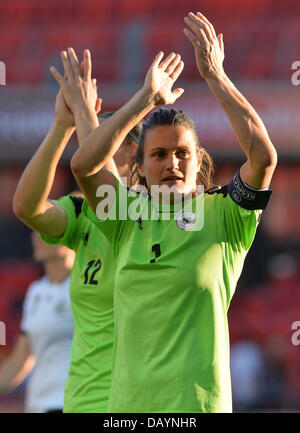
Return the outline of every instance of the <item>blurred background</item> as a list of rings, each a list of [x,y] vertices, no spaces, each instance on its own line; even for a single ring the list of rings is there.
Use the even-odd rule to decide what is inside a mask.
[[[41,275],[42,269],[31,260],[30,231],[12,214],[12,198],[23,169],[43,139],[54,117],[54,104],[58,86],[49,71],[50,64],[62,71],[59,52],[71,45],[81,59],[83,50],[88,47],[92,53],[93,77],[97,78],[99,92],[103,100],[102,111],[116,110],[138,90],[155,54],[160,50],[168,53],[174,50],[181,54],[186,66],[177,84],[186,90],[175,106],[187,112],[197,124],[200,140],[214,158],[216,165],[216,183],[227,184],[244,158],[227,119],[197,71],[192,46],[183,34],[183,19],[189,11],[201,11],[214,25],[216,32],[224,35],[226,73],[259,113],[279,154],[279,163],[271,185],[273,193],[268,209],[264,213],[252,248],[249,254],[229,311],[234,412],[259,412],[300,411],[300,337],[292,327],[300,318],[300,88],[291,65],[300,59],[300,1],[293,0],[100,0],[0,0],[0,59],[6,65],[6,85],[0,87],[0,317],[6,328],[6,345],[0,346],[0,362],[12,349],[19,331],[24,295],[30,283]],[[58,198],[76,187],[69,168],[70,158],[77,148],[74,138],[64,153],[50,198]],[[0,412],[23,412],[24,383],[17,390],[0,399]]]

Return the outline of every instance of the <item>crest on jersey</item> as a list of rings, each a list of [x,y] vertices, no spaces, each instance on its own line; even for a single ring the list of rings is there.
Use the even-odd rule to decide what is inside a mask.
[[[176,224],[179,229],[187,231],[189,230],[193,230],[194,226],[196,222],[196,213],[191,211],[182,211],[184,212],[180,212],[176,217]]]
[[[242,199],[239,193],[235,190],[233,190],[232,195],[233,198],[236,203],[242,202],[241,201]]]
[[[56,304],[55,308],[55,312],[58,314],[64,313],[67,312],[68,308],[68,307],[65,301],[63,300],[60,301],[60,302]]]

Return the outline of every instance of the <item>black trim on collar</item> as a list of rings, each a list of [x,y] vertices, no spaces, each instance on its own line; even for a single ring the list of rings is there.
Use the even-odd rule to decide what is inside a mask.
[[[75,208],[75,214],[77,219],[82,210],[82,206],[84,199],[81,197],[73,196],[69,196],[73,203]]]
[[[226,197],[228,193],[228,185],[221,186],[218,185],[214,186],[204,192],[211,195],[216,193],[217,194],[223,194],[224,197]]]

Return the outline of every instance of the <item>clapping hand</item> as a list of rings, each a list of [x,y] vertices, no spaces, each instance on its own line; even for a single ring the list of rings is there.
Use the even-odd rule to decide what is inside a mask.
[[[182,88],[177,88],[172,90],[173,85],[183,70],[184,65],[179,54],[172,53],[163,60],[164,52],[159,52],[156,56],[151,66],[148,71],[145,79],[144,88],[150,97],[154,99],[155,105],[163,105],[172,104],[181,96],[184,91]]]
[[[78,110],[82,108],[88,108],[96,111],[97,115],[100,112],[102,99],[98,98],[96,80],[91,78],[91,56],[89,50],[84,50],[84,60],[81,65],[80,65],[75,52],[72,47],[66,51],[62,51],[61,56],[65,73],[64,77],[52,66],[50,70],[52,74],[59,84],[61,88],[66,105],[70,112],[74,114]],[[59,93],[57,98],[58,98],[57,104],[62,105],[61,97],[61,93]],[[73,119],[73,125],[74,123],[74,117]]]
[[[223,67],[224,53],[223,35],[221,34],[216,35],[213,25],[199,12],[196,14],[190,12],[184,20],[189,29],[184,28],[184,33],[191,42],[194,48],[197,66],[201,76],[205,79],[211,78],[215,75],[223,75],[224,71]]]

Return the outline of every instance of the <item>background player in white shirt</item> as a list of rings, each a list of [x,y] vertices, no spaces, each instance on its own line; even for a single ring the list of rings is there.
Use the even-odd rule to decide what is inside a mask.
[[[0,394],[5,393],[14,389],[32,372],[27,385],[25,399],[25,412],[34,412],[63,411],[64,386],[67,376],[70,358],[70,353],[73,335],[73,322],[69,298],[69,279],[75,256],[73,251],[61,245],[51,246],[42,241],[37,233],[32,232],[33,255],[35,260],[43,263],[45,274],[41,279],[33,282],[28,289],[25,298],[19,336],[12,352],[5,360],[0,363]]]

